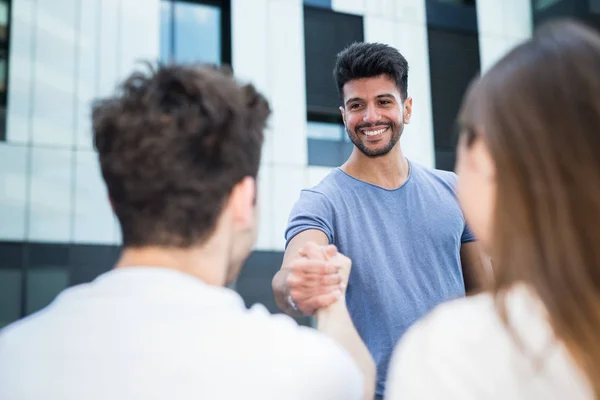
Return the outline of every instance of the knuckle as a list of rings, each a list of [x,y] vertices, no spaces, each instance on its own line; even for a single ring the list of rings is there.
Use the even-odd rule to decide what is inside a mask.
[[[297,286],[299,282],[298,278],[294,275],[290,275],[287,280],[288,285],[291,287],[295,287]]]
[[[292,273],[297,270],[298,270],[299,266],[302,261],[302,260],[297,258],[297,259],[292,260],[289,265],[290,274],[291,273]]]

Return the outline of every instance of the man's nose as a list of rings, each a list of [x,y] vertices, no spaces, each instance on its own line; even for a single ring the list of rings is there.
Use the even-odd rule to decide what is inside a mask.
[[[380,120],[380,116],[378,111],[376,107],[371,105],[366,108],[363,118],[364,122],[371,123],[369,124],[374,124]]]

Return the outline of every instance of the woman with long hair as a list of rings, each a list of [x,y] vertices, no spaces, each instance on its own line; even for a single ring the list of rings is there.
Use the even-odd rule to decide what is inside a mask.
[[[461,133],[457,160],[458,195],[468,223],[493,260],[494,280],[489,290],[481,294],[442,305],[414,326],[402,339],[394,353],[390,368],[387,399],[450,399],[600,399],[600,34],[574,21],[558,21],[545,26],[531,39],[515,48],[469,88],[459,118]]]

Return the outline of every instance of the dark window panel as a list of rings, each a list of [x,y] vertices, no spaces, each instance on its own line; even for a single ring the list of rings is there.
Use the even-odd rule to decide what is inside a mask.
[[[244,300],[247,307],[250,307],[255,304],[261,304],[265,306],[270,313],[281,313],[275,302],[271,283],[274,276],[280,268],[283,260],[283,252],[271,251],[255,251],[249,256],[235,285],[236,290]],[[307,326],[311,326],[311,319],[308,317],[294,319],[300,324]]]
[[[69,273],[67,269],[55,267],[56,268],[30,269],[27,272],[26,297],[26,315],[33,313],[50,304],[61,291],[68,287],[69,283]]]
[[[22,309],[22,284],[23,272],[18,265],[13,268],[0,268],[0,329],[5,326],[15,321],[21,317]]]
[[[465,93],[468,86],[478,73],[480,68],[479,47],[477,34],[443,30],[429,27],[428,31],[429,53],[433,118],[435,147],[436,151],[454,151],[457,142],[456,119]],[[444,156],[441,160],[448,160]],[[446,167],[446,161],[442,161]]]
[[[28,243],[24,245],[26,249],[25,256],[26,270],[25,297],[25,316],[35,312],[46,306],[55,298],[57,294],[68,286],[70,273],[69,258],[70,246],[66,244],[40,243]]]
[[[339,13],[318,7],[304,6],[304,15],[305,58],[306,78],[307,108],[309,112],[328,115],[339,115],[338,107],[340,103],[333,77],[333,70],[337,54],[351,43],[364,41],[363,20],[361,16]]]
[[[71,271],[71,285],[90,282],[100,275],[112,269],[118,260],[120,253],[120,247],[108,245],[71,245],[70,267]]]
[[[585,23],[594,28],[600,31],[600,0],[532,0],[532,5],[534,26],[537,27],[541,24],[550,20],[566,17],[573,18]]]
[[[22,268],[22,262],[24,246],[23,243],[11,242],[0,242],[0,269],[5,268]]]
[[[67,267],[69,264],[69,255],[70,245],[66,244],[38,243],[26,243],[27,255],[27,264],[28,268],[40,268]]]
[[[456,160],[456,151],[453,149],[435,149],[435,156],[436,168],[439,169],[449,171],[454,171]]]
[[[429,27],[433,27],[441,29],[454,30],[466,32],[477,32],[478,28],[476,8],[474,2],[464,1],[453,1],[431,0],[426,0],[426,7],[427,23]]]
[[[262,278],[266,277],[272,279],[281,266],[283,259],[283,252],[269,251],[254,251],[247,259],[239,277],[240,279],[251,278]],[[282,231],[281,235],[283,235]]]

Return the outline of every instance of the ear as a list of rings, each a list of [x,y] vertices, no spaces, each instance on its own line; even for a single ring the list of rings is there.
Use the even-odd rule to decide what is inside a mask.
[[[404,124],[409,124],[411,119],[412,111],[413,100],[412,97],[407,97],[404,102],[403,107],[404,105],[404,116],[403,120]]]
[[[346,125],[345,110],[346,109],[342,106],[339,107],[339,108],[343,121],[344,125]]]
[[[253,226],[255,217],[256,199],[256,194],[257,190],[256,185],[256,180],[253,178],[248,176],[233,187],[227,206],[230,209],[233,221],[237,225],[244,229]]]

